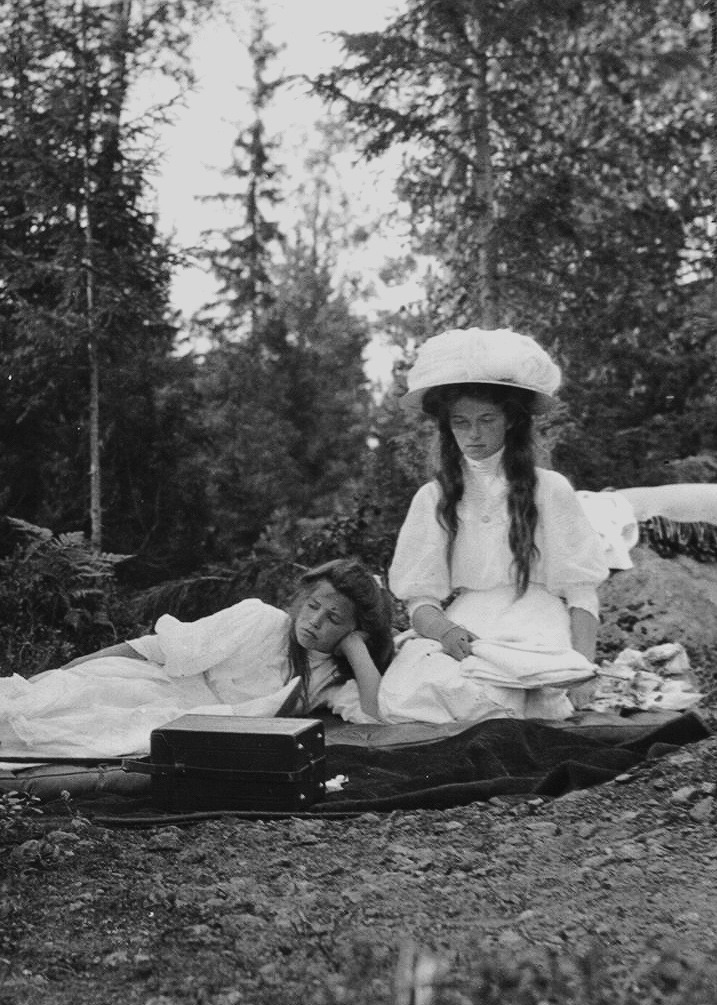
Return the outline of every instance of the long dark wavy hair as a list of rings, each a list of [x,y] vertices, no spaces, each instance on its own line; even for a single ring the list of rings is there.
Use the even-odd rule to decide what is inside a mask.
[[[289,657],[291,669],[291,678],[301,677],[304,711],[308,710],[308,687],[310,671],[307,652],[298,642],[295,635],[294,622],[299,610],[320,581],[326,581],[353,604],[357,630],[367,633],[366,646],[380,674],[385,671],[394,655],[392,624],[393,611],[392,602],[389,594],[359,560],[351,558],[329,561],[306,572],[300,579],[298,588],[289,606],[292,619],[289,637]],[[352,677],[350,665],[343,657],[337,654],[335,658],[337,663],[335,682],[339,683]]]
[[[535,498],[537,481],[533,436],[533,418],[535,410],[535,394],[529,390],[496,384],[467,383],[447,385],[429,389],[423,397],[423,410],[437,422],[438,440],[438,462],[435,476],[441,488],[441,495],[437,508],[437,517],[448,533],[449,561],[452,554],[459,523],[457,508],[465,490],[461,452],[450,427],[450,410],[460,397],[467,396],[487,401],[501,409],[506,420],[506,430],[503,466],[508,485],[509,543],[512,554],[517,595],[522,596],[528,588],[532,561],[538,554],[535,537],[538,514]]]

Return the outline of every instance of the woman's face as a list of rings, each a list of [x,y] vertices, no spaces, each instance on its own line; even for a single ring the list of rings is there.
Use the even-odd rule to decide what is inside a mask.
[[[469,395],[460,396],[450,407],[449,412],[450,427],[457,444],[463,455],[472,460],[482,460],[488,458],[503,447],[507,428],[507,423],[503,410],[485,397]]]
[[[295,631],[297,640],[303,648],[324,653],[333,653],[342,638],[357,627],[354,604],[346,597],[337,591],[327,580],[319,580],[301,606],[295,620]]]

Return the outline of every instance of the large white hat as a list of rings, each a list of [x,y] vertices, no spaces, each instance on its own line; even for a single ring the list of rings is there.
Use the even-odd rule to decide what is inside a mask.
[[[408,390],[401,400],[406,408],[420,409],[425,392],[431,388],[450,384],[473,383],[488,383],[524,388],[537,393],[539,406],[545,407],[558,389],[561,378],[560,369],[533,338],[506,329],[486,330],[478,328],[448,330],[427,340],[419,347],[416,359],[407,376]]]

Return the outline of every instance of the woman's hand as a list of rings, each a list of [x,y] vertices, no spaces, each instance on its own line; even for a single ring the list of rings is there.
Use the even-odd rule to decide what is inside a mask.
[[[472,649],[471,644],[478,636],[459,625],[451,625],[441,636],[439,640],[445,652],[456,660],[460,661],[468,656],[472,655]]]
[[[429,604],[421,604],[413,613],[412,624],[417,633],[426,638],[430,638],[440,642],[445,652],[458,661],[472,654],[471,644],[478,636],[462,626],[450,621],[440,608]]]
[[[352,654],[361,656],[366,648],[365,644],[368,638],[368,633],[357,630],[352,630],[341,639],[336,648],[336,652],[342,655],[351,663],[351,658]]]

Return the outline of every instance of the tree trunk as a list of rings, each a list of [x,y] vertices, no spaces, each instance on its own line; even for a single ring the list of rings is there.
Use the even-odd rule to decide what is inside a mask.
[[[83,166],[83,193],[79,216],[84,238],[82,265],[85,289],[85,325],[88,353],[89,381],[89,421],[90,537],[92,546],[99,552],[102,546],[102,528],[99,405],[99,371],[97,341],[94,317],[94,275],[92,165],[93,129],[89,87],[87,56],[87,11],[84,2],[81,11],[81,48],[82,58],[81,75],[83,118],[82,162]]]
[[[129,27],[132,9],[132,0],[116,0],[112,5],[112,19],[108,49],[110,62],[110,68],[107,78],[107,87],[97,167],[100,189],[105,189],[111,187],[120,156],[120,122],[127,91],[126,67],[129,44]]]
[[[466,31],[473,47],[473,54],[471,70],[473,82],[470,91],[470,134],[472,150],[472,163],[471,168],[472,202],[476,216],[478,257],[476,289],[473,294],[476,322],[485,328],[497,328],[498,305],[497,301],[492,158],[492,151],[489,128],[489,103],[487,91],[488,58],[479,17],[479,0],[474,0]]]
[[[714,232],[712,239],[712,309],[713,317],[717,317],[717,117],[715,113],[717,109],[717,0],[706,0],[710,14],[711,35],[710,54],[710,67],[712,74],[712,208]]]
[[[93,244],[94,193],[105,194],[111,190],[120,156],[120,119],[126,93],[126,59],[131,0],[118,0],[113,5],[111,40],[109,47],[111,68],[108,79],[106,104],[95,172],[96,181],[93,187],[92,164],[93,141],[95,134],[90,105],[86,58],[86,39],[83,31],[83,66],[84,128],[84,203],[82,216],[84,229],[85,316],[88,351],[89,379],[89,424],[90,536],[93,547],[100,552],[102,544],[100,385],[99,333],[95,321],[94,249]],[[82,12],[84,30],[86,9],[83,3]]]
[[[94,325],[94,299],[92,261],[92,239],[89,220],[86,227],[87,249],[85,262],[87,327],[89,369],[89,424],[90,446],[90,521],[92,546],[98,551],[102,551],[101,461],[100,434],[99,383],[99,364],[97,340]]]

